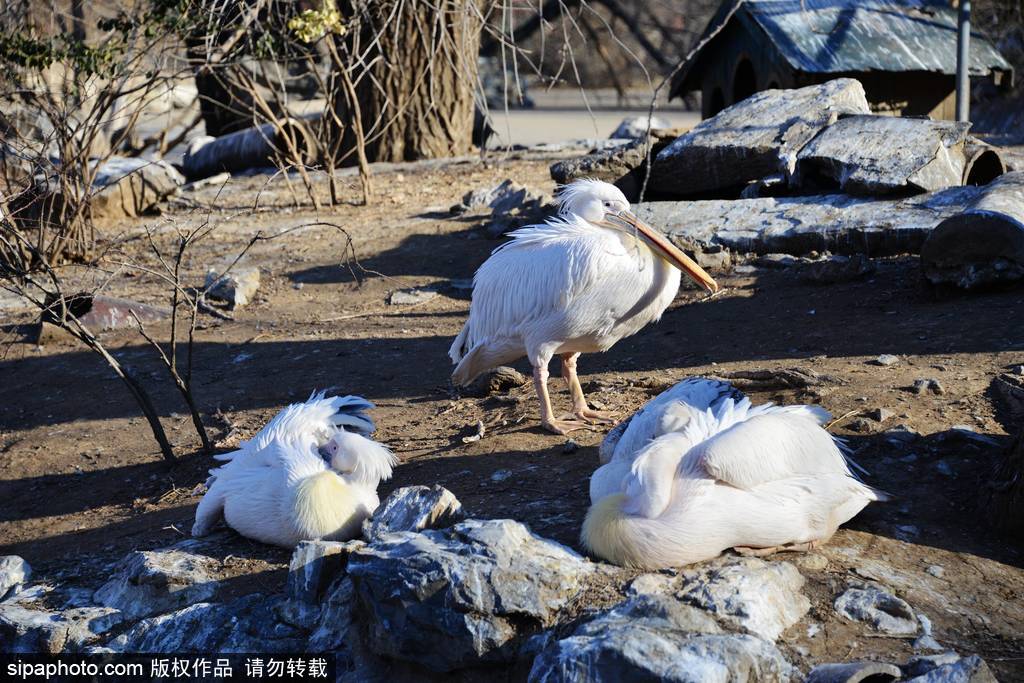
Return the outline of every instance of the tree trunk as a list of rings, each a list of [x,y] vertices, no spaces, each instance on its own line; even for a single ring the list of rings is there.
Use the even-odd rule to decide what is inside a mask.
[[[350,68],[359,107],[352,106],[341,87],[335,92],[333,105],[340,121],[352,121],[350,112],[359,111],[366,144],[365,153],[369,160],[395,162],[459,155],[471,151],[474,114],[474,91],[477,81],[477,62],[482,24],[475,0],[358,0],[341,3],[339,8],[353,30],[337,38],[339,51]],[[352,164],[356,161],[356,126],[348,125],[341,131],[345,163]]]

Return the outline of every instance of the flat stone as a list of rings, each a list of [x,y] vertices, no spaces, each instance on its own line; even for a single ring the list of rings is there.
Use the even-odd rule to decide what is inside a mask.
[[[372,543],[387,534],[397,532],[417,532],[429,529],[440,529],[450,527],[465,518],[466,514],[460,502],[451,491],[437,484],[430,486],[413,486],[401,488],[393,492],[380,504],[371,517],[363,522],[363,534],[367,541]]]
[[[215,576],[220,563],[212,558],[196,554],[180,547],[146,551],[134,551],[121,560],[113,577],[95,592],[94,599],[98,604],[120,610],[129,618],[140,618],[171,611],[187,605],[204,601],[214,596],[220,586]]]
[[[643,595],[628,600],[582,624],[569,636],[549,643],[535,658],[529,676],[530,683],[552,683],[556,681],[580,681],[617,683],[623,681],[664,681],[692,683],[699,681],[761,682],[766,683],[788,681],[797,673],[772,643],[752,635],[727,633],[705,612],[666,596]]]
[[[833,284],[863,279],[876,271],[876,266],[873,260],[862,254],[855,254],[850,256],[836,255],[812,262],[801,267],[798,274],[801,281],[817,284]]]
[[[874,360],[874,364],[881,366],[889,366],[897,364],[899,361],[899,357],[891,354],[881,354]]]
[[[469,520],[458,523],[450,529],[386,534],[350,555],[347,571],[354,581],[362,623],[366,629],[368,647],[376,654],[420,664],[436,671],[449,671],[470,665],[512,662],[521,643],[538,628],[553,625],[559,610],[577,595],[594,566],[569,548],[532,534],[526,526],[511,520]]]
[[[252,266],[236,266],[223,275],[216,269],[210,268],[206,275],[205,287],[209,298],[226,302],[234,308],[245,306],[252,301],[260,285],[260,273],[259,268]]]
[[[392,293],[389,298],[390,305],[414,305],[424,303],[434,299],[439,295],[436,291],[424,289],[410,289],[406,290],[399,290]]]
[[[823,194],[742,199],[708,199],[689,201],[647,201],[634,205],[634,211],[641,219],[663,231],[680,249],[695,250],[718,246],[736,253],[781,253],[798,256],[827,252],[844,255],[863,254],[872,258],[920,253],[926,240],[938,223],[964,210],[983,191],[978,186],[963,186],[911,197],[881,199],[840,194]]]
[[[849,588],[835,600],[834,607],[840,615],[851,621],[857,621],[866,623],[876,630],[884,633],[905,635],[918,633],[919,628],[918,621],[909,605],[903,600],[877,587],[870,586],[865,588]]]
[[[31,578],[32,571],[29,563],[19,556],[15,555],[0,556],[0,602],[16,591]]]
[[[655,116],[631,116],[623,119],[616,128],[608,137],[612,139],[642,139],[646,137],[651,130],[660,129],[667,129],[671,128],[671,123],[663,118]]]

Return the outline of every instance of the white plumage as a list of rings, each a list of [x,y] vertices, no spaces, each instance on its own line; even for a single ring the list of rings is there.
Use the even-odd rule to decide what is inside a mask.
[[[302,540],[318,539],[347,540],[359,535],[362,521],[380,504],[376,491],[379,481],[389,479],[398,460],[388,449],[367,437],[374,432],[374,424],[365,413],[373,404],[357,396],[326,397],[320,392],[304,403],[287,406],[250,440],[242,443],[238,450],[215,457],[228,463],[211,471],[207,491],[197,508],[193,536],[204,536],[222,516],[227,524],[243,535],[270,544],[292,547]]]
[[[838,442],[822,427],[830,414],[814,406],[754,406],[727,383],[695,378],[677,385],[645,405],[622,431],[610,434],[601,448],[610,458],[591,477],[591,506],[583,527],[582,542],[596,555],[620,565],[650,568],[677,566],[709,559],[731,547],[747,550],[807,549],[830,538],[839,527],[871,502],[885,497],[853,477]]]
[[[561,434],[594,420],[609,421],[607,417],[588,407],[576,373],[576,359],[580,353],[601,352],[660,317],[678,292],[681,270],[711,290],[718,289],[712,278],[668,241],[629,212],[629,203],[617,187],[600,181],[579,180],[561,189],[559,216],[541,225],[531,226],[511,233],[512,240],[499,247],[476,273],[469,318],[448,352],[456,366],[452,381],[462,386],[490,368],[527,356],[533,366],[535,387],[541,403],[541,423],[550,430]],[[554,418],[547,389],[548,364],[556,354],[562,356],[562,372],[572,395],[574,418]]]

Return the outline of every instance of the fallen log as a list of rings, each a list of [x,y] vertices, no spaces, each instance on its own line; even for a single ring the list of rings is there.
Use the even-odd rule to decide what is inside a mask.
[[[972,136],[968,136],[965,147],[966,167],[965,165],[962,185],[986,185],[1010,170],[1000,150],[996,147]]]
[[[841,114],[869,114],[870,110],[861,84],[854,79],[842,78],[818,85],[791,90],[765,90],[726,109],[677,139],[658,154],[652,168],[651,188],[662,195],[681,197],[712,193],[737,195],[746,183],[779,174],[788,179],[794,172],[798,152],[826,127],[835,122]]]
[[[183,157],[182,163],[185,174],[190,182],[224,172],[237,172],[253,168],[264,168],[276,166],[279,161],[308,164],[315,160],[317,145],[316,137],[308,122],[288,117],[279,127],[269,123],[228,134],[217,138],[203,137],[192,141]],[[293,158],[293,149],[299,158]]]
[[[965,148],[969,123],[873,115],[845,116],[826,128],[800,150],[791,184],[802,189],[832,187],[849,194],[868,195],[934,191],[962,185],[967,163]]]
[[[800,256],[814,251],[877,256],[919,253],[927,237],[940,222],[961,212],[983,193],[984,187],[957,187],[937,192],[898,199],[875,199],[842,195],[755,198],[751,199],[660,202],[645,202],[634,207],[639,217],[662,230],[681,248],[702,250],[711,247],[722,247],[741,253],[785,253]]]
[[[951,284],[967,289],[1000,282],[1024,279],[1024,171],[1005,174],[988,185],[978,188],[979,193],[964,210],[946,218],[938,225],[923,246],[921,252],[922,268],[927,279],[934,284]]]

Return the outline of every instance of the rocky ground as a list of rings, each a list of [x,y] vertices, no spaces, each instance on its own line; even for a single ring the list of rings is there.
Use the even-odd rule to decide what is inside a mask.
[[[459,500],[468,520],[453,528],[289,554],[224,532],[199,542],[186,539],[210,457],[200,453],[185,410],[150,349],[130,330],[104,333],[103,339],[150,384],[181,461],[165,465],[128,393],[99,358],[67,340],[33,343],[27,315],[5,308],[5,349],[0,364],[0,554],[18,554],[33,567],[26,589],[0,604],[0,640],[6,648],[337,650],[357,677],[425,678],[423,665],[472,679],[497,675],[474,667],[481,661],[499,665],[499,677],[555,681],[571,662],[590,661],[610,680],[622,680],[622,662],[640,661],[654,677],[676,660],[712,673],[727,665],[736,680],[799,678],[821,663],[869,660],[906,666],[913,657],[958,651],[960,670],[980,669],[975,653],[1000,680],[1024,679],[1024,577],[1021,542],[1001,535],[985,515],[993,464],[1017,426],[991,388],[994,378],[1024,365],[1024,289],[957,295],[924,286],[915,256],[873,259],[850,280],[815,282],[792,260],[731,255],[713,272],[726,291],[710,299],[685,289],[661,321],[603,355],[581,358],[584,387],[599,406],[625,415],[677,379],[695,375],[730,377],[756,401],[818,402],[838,417],[830,430],[848,440],[870,483],[895,495],[893,501],[871,506],[820,551],[751,561],[730,556],[704,566],[641,576],[576,556],[589,476],[596,466],[600,432],[577,432],[570,440],[541,432],[529,385],[473,397],[452,392],[446,351],[468,310],[468,278],[500,240],[489,236],[485,212],[450,213],[466,191],[511,179],[549,193],[548,159],[513,158],[385,168],[376,176],[377,203],[360,208],[355,182],[344,185],[346,204],[319,212],[298,206],[283,180],[259,175],[183,194],[161,216],[108,225],[104,234],[127,236],[137,262],[151,263],[143,226],[152,226],[158,246],[171,246],[175,227],[211,220],[217,229],[186,261],[187,276],[201,283],[207,268],[235,255],[258,230],[271,234],[317,219],[337,223],[351,235],[359,263],[348,262],[341,233],[330,227],[307,228],[254,246],[245,259],[262,274],[255,300],[226,320],[204,315],[195,338],[195,394],[221,450],[250,435],[285,404],[326,386],[364,395],[377,404],[378,435],[403,461],[382,494],[413,485],[442,485]],[[167,293],[142,267],[114,271],[106,293],[164,305]],[[905,679],[931,665],[918,660],[902,671]],[[411,548],[429,560],[414,566],[404,560]],[[315,589],[297,583],[306,571],[315,572]],[[462,591],[466,571],[485,579]],[[568,395],[558,386],[554,400],[565,407]],[[93,275],[71,273],[84,287]]]

